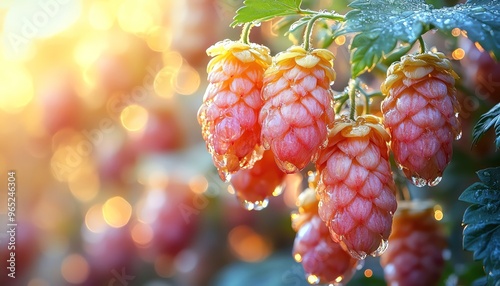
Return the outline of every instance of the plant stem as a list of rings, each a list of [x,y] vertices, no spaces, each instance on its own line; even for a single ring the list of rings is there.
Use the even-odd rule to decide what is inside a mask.
[[[304,41],[304,48],[306,51],[310,49],[310,44],[312,33],[312,31],[314,24],[318,19],[323,18],[339,21],[345,21],[345,20],[344,16],[336,14],[319,13],[319,14],[314,15],[308,22],[305,29],[303,43]]]
[[[249,22],[244,24],[240,38],[240,41],[246,44],[249,44],[249,37],[250,31],[253,26],[253,24]]]
[[[357,87],[359,84],[359,79],[357,78],[355,79],[351,79],[349,83],[349,90],[348,92],[350,100],[350,109],[349,118],[352,120],[354,120],[356,115],[356,91]]]
[[[348,93],[345,92],[341,94],[334,97],[335,102],[336,100],[337,106],[335,110],[335,113],[338,114],[339,114],[342,108],[342,107],[349,97]]]
[[[425,53],[426,52],[425,43],[421,35],[418,39],[420,46],[420,51],[421,53]]]

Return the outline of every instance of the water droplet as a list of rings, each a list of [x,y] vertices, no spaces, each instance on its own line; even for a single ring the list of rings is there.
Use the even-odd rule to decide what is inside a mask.
[[[411,178],[414,185],[418,187],[422,187],[426,186],[427,182],[426,180],[422,178],[417,176],[418,175],[413,175]]]
[[[254,27],[258,27],[261,26],[261,22],[259,21],[253,21],[252,23]]]
[[[474,194],[474,198],[477,199],[478,199],[483,195],[483,191],[481,190],[477,190]]]
[[[376,257],[382,255],[387,249],[389,244],[387,239],[382,239],[378,248],[372,253],[370,254],[374,257]]]
[[[352,257],[356,259],[361,260],[365,259],[367,257],[367,253],[363,251],[357,251],[349,249],[349,251],[348,251]]]
[[[498,207],[498,205],[493,203],[487,203],[486,206],[486,210],[491,213],[493,213],[497,211]]]
[[[462,137],[462,131],[460,131],[455,137],[454,139],[456,140],[460,140]]]
[[[428,182],[428,185],[432,187],[437,185],[442,179],[442,178],[443,177],[439,176],[437,177],[433,180]]]
[[[244,200],[242,202],[243,207],[247,210],[249,211],[253,210],[258,211],[262,210],[268,206],[269,202],[267,198],[261,201],[252,202]]]
[[[309,284],[318,284],[320,283],[320,279],[316,275],[310,274],[306,274],[307,280]]]
[[[445,19],[443,23],[446,25],[450,24],[451,20],[450,19],[446,19],[446,21]]]
[[[487,171],[486,171],[482,173],[484,174],[482,175],[489,177],[490,175],[491,174]]]

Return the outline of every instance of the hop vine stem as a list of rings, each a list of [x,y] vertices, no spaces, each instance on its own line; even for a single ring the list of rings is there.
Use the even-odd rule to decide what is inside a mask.
[[[251,29],[253,26],[253,24],[251,23],[246,23],[243,27],[240,39],[242,43],[249,44],[249,36]]]
[[[304,41],[303,39],[304,44],[304,48],[305,50],[309,50],[311,46],[310,43],[312,34],[312,30],[315,22],[319,19],[322,18],[329,19],[337,21],[345,21],[345,17],[343,15],[326,13],[319,13],[310,18],[309,22],[308,20],[304,34]]]
[[[426,51],[425,43],[421,35],[418,39],[420,46],[420,51],[421,53],[425,53]]]
[[[357,78],[355,79],[351,79],[349,83],[349,93],[348,91],[350,102],[350,109],[349,118],[352,120],[354,120],[356,115],[356,90],[359,84],[360,80]]]

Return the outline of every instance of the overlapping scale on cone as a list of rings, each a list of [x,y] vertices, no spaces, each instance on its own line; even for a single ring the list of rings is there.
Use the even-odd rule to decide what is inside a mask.
[[[416,186],[435,186],[441,179],[442,174],[452,157],[452,143],[454,139],[459,139],[461,135],[461,127],[458,118],[460,107],[456,97],[455,81],[458,77],[452,69],[450,61],[441,52],[428,52],[420,54],[403,56],[400,61],[392,64],[388,70],[386,80],[382,83],[381,90],[387,97],[382,103],[382,110],[385,124],[390,130],[392,137],[391,147],[396,161],[403,171],[406,177],[411,179]]]
[[[388,144],[390,137],[377,117],[367,115],[358,118],[354,121],[343,116],[336,121],[335,126],[330,132],[328,146],[320,152],[316,165],[317,170],[320,177],[317,190],[320,198],[319,209],[319,214],[329,229],[333,239],[338,242],[355,258],[362,259],[369,255],[378,256],[387,248],[387,240],[390,234],[393,214],[396,210],[395,186],[390,166],[388,152]]]
[[[305,271],[307,281],[311,284],[317,284],[322,283],[333,285],[337,285],[341,283],[347,283],[356,271],[358,265],[358,261],[352,257],[337,243],[332,240],[329,231],[325,224],[318,215],[318,202],[315,191],[310,187],[299,195],[298,202],[299,212],[292,214],[292,226],[297,233],[294,243],[293,250],[293,254],[296,261],[301,263]]]
[[[247,210],[261,210],[268,205],[268,197],[275,196],[281,194],[286,174],[281,171],[276,164],[273,155],[271,151],[264,151],[262,159],[256,162],[252,168],[241,170],[231,176],[230,181],[234,189],[238,199]]]
[[[335,78],[335,73],[333,69],[334,54],[324,49],[318,49],[307,51],[303,48],[298,46],[292,46],[286,51],[275,56],[273,64],[265,73],[262,95],[264,100],[264,105],[260,113],[259,120],[262,126],[262,143],[266,149],[271,149],[275,156],[278,164],[284,172],[291,173],[301,170],[310,162],[315,160],[318,150],[327,144],[327,129],[331,128],[334,120],[333,97],[330,85]]]
[[[249,44],[233,41],[225,40],[215,44],[207,50],[207,54],[213,57],[207,68],[209,84],[203,98],[203,103],[198,112],[198,120],[202,128],[202,134],[210,153],[222,179],[228,181],[229,175],[241,169],[250,168],[262,155],[262,150],[260,140],[261,129],[258,120],[259,112],[262,106],[261,92],[263,76],[265,71],[271,63],[272,60],[267,47],[253,43]]]
[[[446,240],[442,229],[439,223],[435,220],[432,206],[426,206],[425,203],[412,203],[406,202],[401,203],[395,215],[394,220],[393,230],[389,240],[390,246],[387,250],[381,257],[380,262],[384,269],[384,275],[388,285],[416,286],[421,285],[426,285],[430,286],[437,285],[444,269],[444,264],[443,253],[446,247]]]

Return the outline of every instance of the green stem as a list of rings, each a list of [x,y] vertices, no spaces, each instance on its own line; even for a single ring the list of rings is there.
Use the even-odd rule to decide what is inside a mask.
[[[305,28],[303,43],[304,41],[304,48],[306,51],[310,49],[310,43],[312,34],[312,30],[315,22],[319,19],[322,18],[329,19],[337,21],[345,21],[345,17],[342,15],[332,14],[320,13],[315,15],[307,22],[306,29]]]
[[[421,53],[425,53],[426,51],[425,43],[421,35],[418,39],[420,46],[420,51]]]
[[[251,23],[245,23],[243,27],[242,32],[240,37],[240,41],[246,44],[249,44],[249,37],[250,31],[253,26],[253,24]]]
[[[339,114],[343,106],[349,97],[348,93],[342,93],[342,94],[335,96],[334,99],[337,103],[337,106],[334,113]]]
[[[359,80],[357,77],[355,80],[353,79],[350,80],[349,85],[349,90],[348,92],[350,100],[350,110],[349,117],[351,120],[355,120],[356,112],[356,89],[359,84]]]

